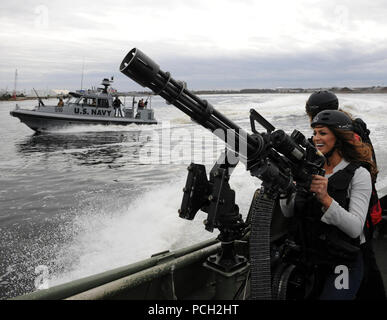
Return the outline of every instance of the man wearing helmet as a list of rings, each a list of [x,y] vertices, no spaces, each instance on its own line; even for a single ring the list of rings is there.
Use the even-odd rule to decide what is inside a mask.
[[[327,110],[338,110],[339,106],[338,98],[337,97],[333,92],[329,91],[317,91],[313,93],[312,93],[308,99],[305,107],[306,111],[311,121],[320,111]]]

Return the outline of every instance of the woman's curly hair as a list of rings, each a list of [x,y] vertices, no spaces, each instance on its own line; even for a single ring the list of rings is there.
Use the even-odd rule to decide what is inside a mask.
[[[337,138],[336,145],[339,155],[349,162],[359,162],[366,166],[370,173],[373,181],[375,182],[378,171],[377,167],[375,163],[372,159],[372,148],[370,144],[362,142],[360,137],[356,139],[354,131],[343,130],[335,128],[329,128],[334,134]]]

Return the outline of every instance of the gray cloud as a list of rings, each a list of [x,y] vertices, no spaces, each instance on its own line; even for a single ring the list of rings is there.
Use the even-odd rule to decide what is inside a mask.
[[[187,81],[189,89],[231,89],[254,88],[297,87],[361,86],[372,85],[387,85],[387,76],[384,71],[387,67],[387,50],[361,54],[354,52],[349,48],[344,48],[327,54],[319,52],[314,52],[298,55],[290,55],[260,58],[249,57],[236,59],[224,57],[202,58],[189,58],[179,55],[171,55],[167,57],[159,57],[142,50],[158,63],[163,71],[169,71],[175,79]],[[113,61],[104,61],[88,65],[86,62],[84,85],[89,86],[97,86],[103,77],[115,76],[115,86],[121,90],[138,90],[142,88],[119,72],[119,65],[126,53],[126,50]],[[79,90],[82,68],[82,62],[80,61],[70,67],[53,69],[51,73],[43,72],[38,75],[39,81],[50,87],[66,87]],[[23,84],[27,87],[33,85],[36,80],[32,74]]]
[[[97,85],[103,77],[115,75],[117,86],[129,90],[139,87],[119,74],[118,67],[125,54],[133,47],[138,47],[159,63],[163,69],[171,71],[174,77],[187,81],[191,89],[221,89],[290,86],[294,87],[378,85],[386,85],[385,77],[387,45],[385,41],[387,6],[384,1],[376,0],[371,3],[360,1],[303,1],[287,2],[277,1],[268,7],[253,0],[239,1],[237,7],[233,1],[224,1],[222,7],[215,6],[207,1],[180,1],[176,0],[154,1],[114,1],[107,3],[100,3],[84,0],[53,1],[47,2],[28,0],[0,4],[0,48],[2,55],[0,63],[0,88],[13,87],[13,77],[16,67],[19,73],[19,88],[29,88],[33,86],[78,89],[83,61],[85,61],[85,85]]]

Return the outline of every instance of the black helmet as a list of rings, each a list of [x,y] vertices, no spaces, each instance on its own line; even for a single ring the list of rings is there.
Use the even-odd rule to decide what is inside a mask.
[[[325,110],[337,110],[339,105],[338,99],[337,97],[333,92],[324,90],[326,91],[317,91],[311,94],[309,98],[306,103],[306,112],[311,115],[312,118],[314,118],[318,112]]]
[[[353,130],[352,120],[349,116],[342,112],[337,110],[326,110],[320,112],[314,117],[312,121],[311,126],[313,128],[318,125],[322,125],[324,126],[331,127],[344,130]]]

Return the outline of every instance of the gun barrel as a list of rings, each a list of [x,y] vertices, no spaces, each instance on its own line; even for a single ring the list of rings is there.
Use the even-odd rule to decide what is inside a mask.
[[[243,157],[248,159],[250,155],[253,155],[260,148],[261,140],[254,138],[232,121],[218,111],[207,101],[201,99],[187,89],[184,82],[174,80],[171,76],[169,72],[163,72],[157,63],[156,63],[137,48],[133,48],[125,57],[120,66],[120,71],[127,76],[139,84],[150,89],[155,93],[164,98],[167,102],[172,104],[192,118],[192,119],[213,132]],[[234,133],[233,142],[228,138],[229,130]],[[218,128],[222,130],[223,134],[219,134]]]

